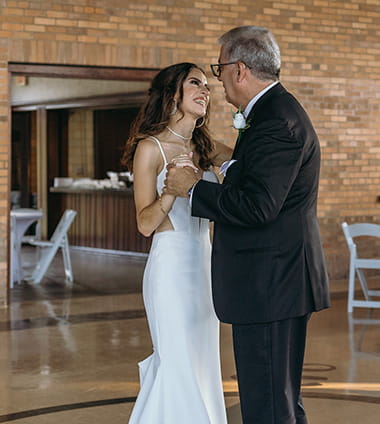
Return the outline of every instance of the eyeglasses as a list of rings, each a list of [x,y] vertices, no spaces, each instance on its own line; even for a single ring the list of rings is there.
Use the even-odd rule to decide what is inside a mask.
[[[213,75],[218,78],[220,77],[222,71],[222,67],[228,65],[232,64],[236,64],[238,62],[236,61],[232,62],[215,64],[211,64],[210,67]]]
[[[222,67],[227,65],[234,64],[238,63],[239,62],[244,64],[248,69],[252,69],[253,68],[247,65],[243,62],[239,60],[237,61],[225,63],[211,64],[210,67],[213,75],[218,78],[220,77],[222,71]]]

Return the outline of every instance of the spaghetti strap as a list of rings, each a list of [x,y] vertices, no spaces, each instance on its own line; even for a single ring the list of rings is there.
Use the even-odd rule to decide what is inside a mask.
[[[148,137],[154,140],[155,140],[158,145],[160,150],[165,163],[165,166],[168,162],[162,146],[158,138],[157,138],[153,136],[150,136]]]

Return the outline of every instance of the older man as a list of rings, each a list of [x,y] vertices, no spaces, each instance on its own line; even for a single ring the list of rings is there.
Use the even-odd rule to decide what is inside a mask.
[[[272,33],[267,29],[254,26],[244,26],[230,30],[219,39],[220,49],[219,64],[211,65],[213,73],[223,84],[227,101],[243,112],[246,121],[240,124],[240,134],[231,161],[224,165],[225,173],[223,184],[202,181],[190,168],[169,168],[166,181],[166,192],[185,197],[191,195],[192,215],[215,221],[212,262],[213,294],[215,309],[220,321],[232,324],[234,347],[243,420],[243,424],[306,424],[307,420],[300,393],[307,325],[311,312],[329,307],[328,281],[316,215],[320,160],[319,142],[309,118],[299,103],[279,82],[281,60],[279,47]]]

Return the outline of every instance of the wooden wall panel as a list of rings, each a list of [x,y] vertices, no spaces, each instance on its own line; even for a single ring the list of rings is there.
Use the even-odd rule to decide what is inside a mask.
[[[61,209],[60,214],[66,209],[70,208],[76,210],[78,214],[71,227],[69,234],[69,241],[71,246],[80,246],[123,251],[140,252],[148,253],[151,242],[151,238],[146,238],[140,234],[137,230],[135,209],[132,191],[125,191],[121,192],[111,191],[71,191],[66,193],[58,192],[53,192],[50,195],[56,205]]]

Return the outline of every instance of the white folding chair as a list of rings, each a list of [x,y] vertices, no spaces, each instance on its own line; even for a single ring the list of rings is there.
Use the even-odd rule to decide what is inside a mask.
[[[37,221],[35,225],[34,232],[34,234],[32,234],[24,235],[22,238],[22,243],[29,243],[30,241],[34,242],[40,240],[41,240],[41,222],[39,221]]]
[[[32,245],[42,248],[42,252],[30,278],[31,281],[36,284],[40,283],[43,277],[47,271],[58,250],[61,249],[62,252],[66,281],[73,283],[73,274],[69,250],[68,231],[77,213],[75,210],[67,209],[62,216],[50,240],[49,241],[35,240],[28,240],[27,242]]]
[[[345,222],[343,222],[342,227],[350,253],[349,283],[348,294],[348,312],[351,313],[354,307],[376,308],[380,308],[380,300],[374,300],[373,297],[380,297],[380,290],[369,290],[363,271],[363,269],[380,269],[380,259],[366,259],[358,258],[357,251],[357,247],[353,240],[353,238],[360,236],[368,236],[380,238],[380,225],[367,223],[357,223],[349,225]],[[357,274],[364,296],[364,300],[355,299],[355,277]]]

